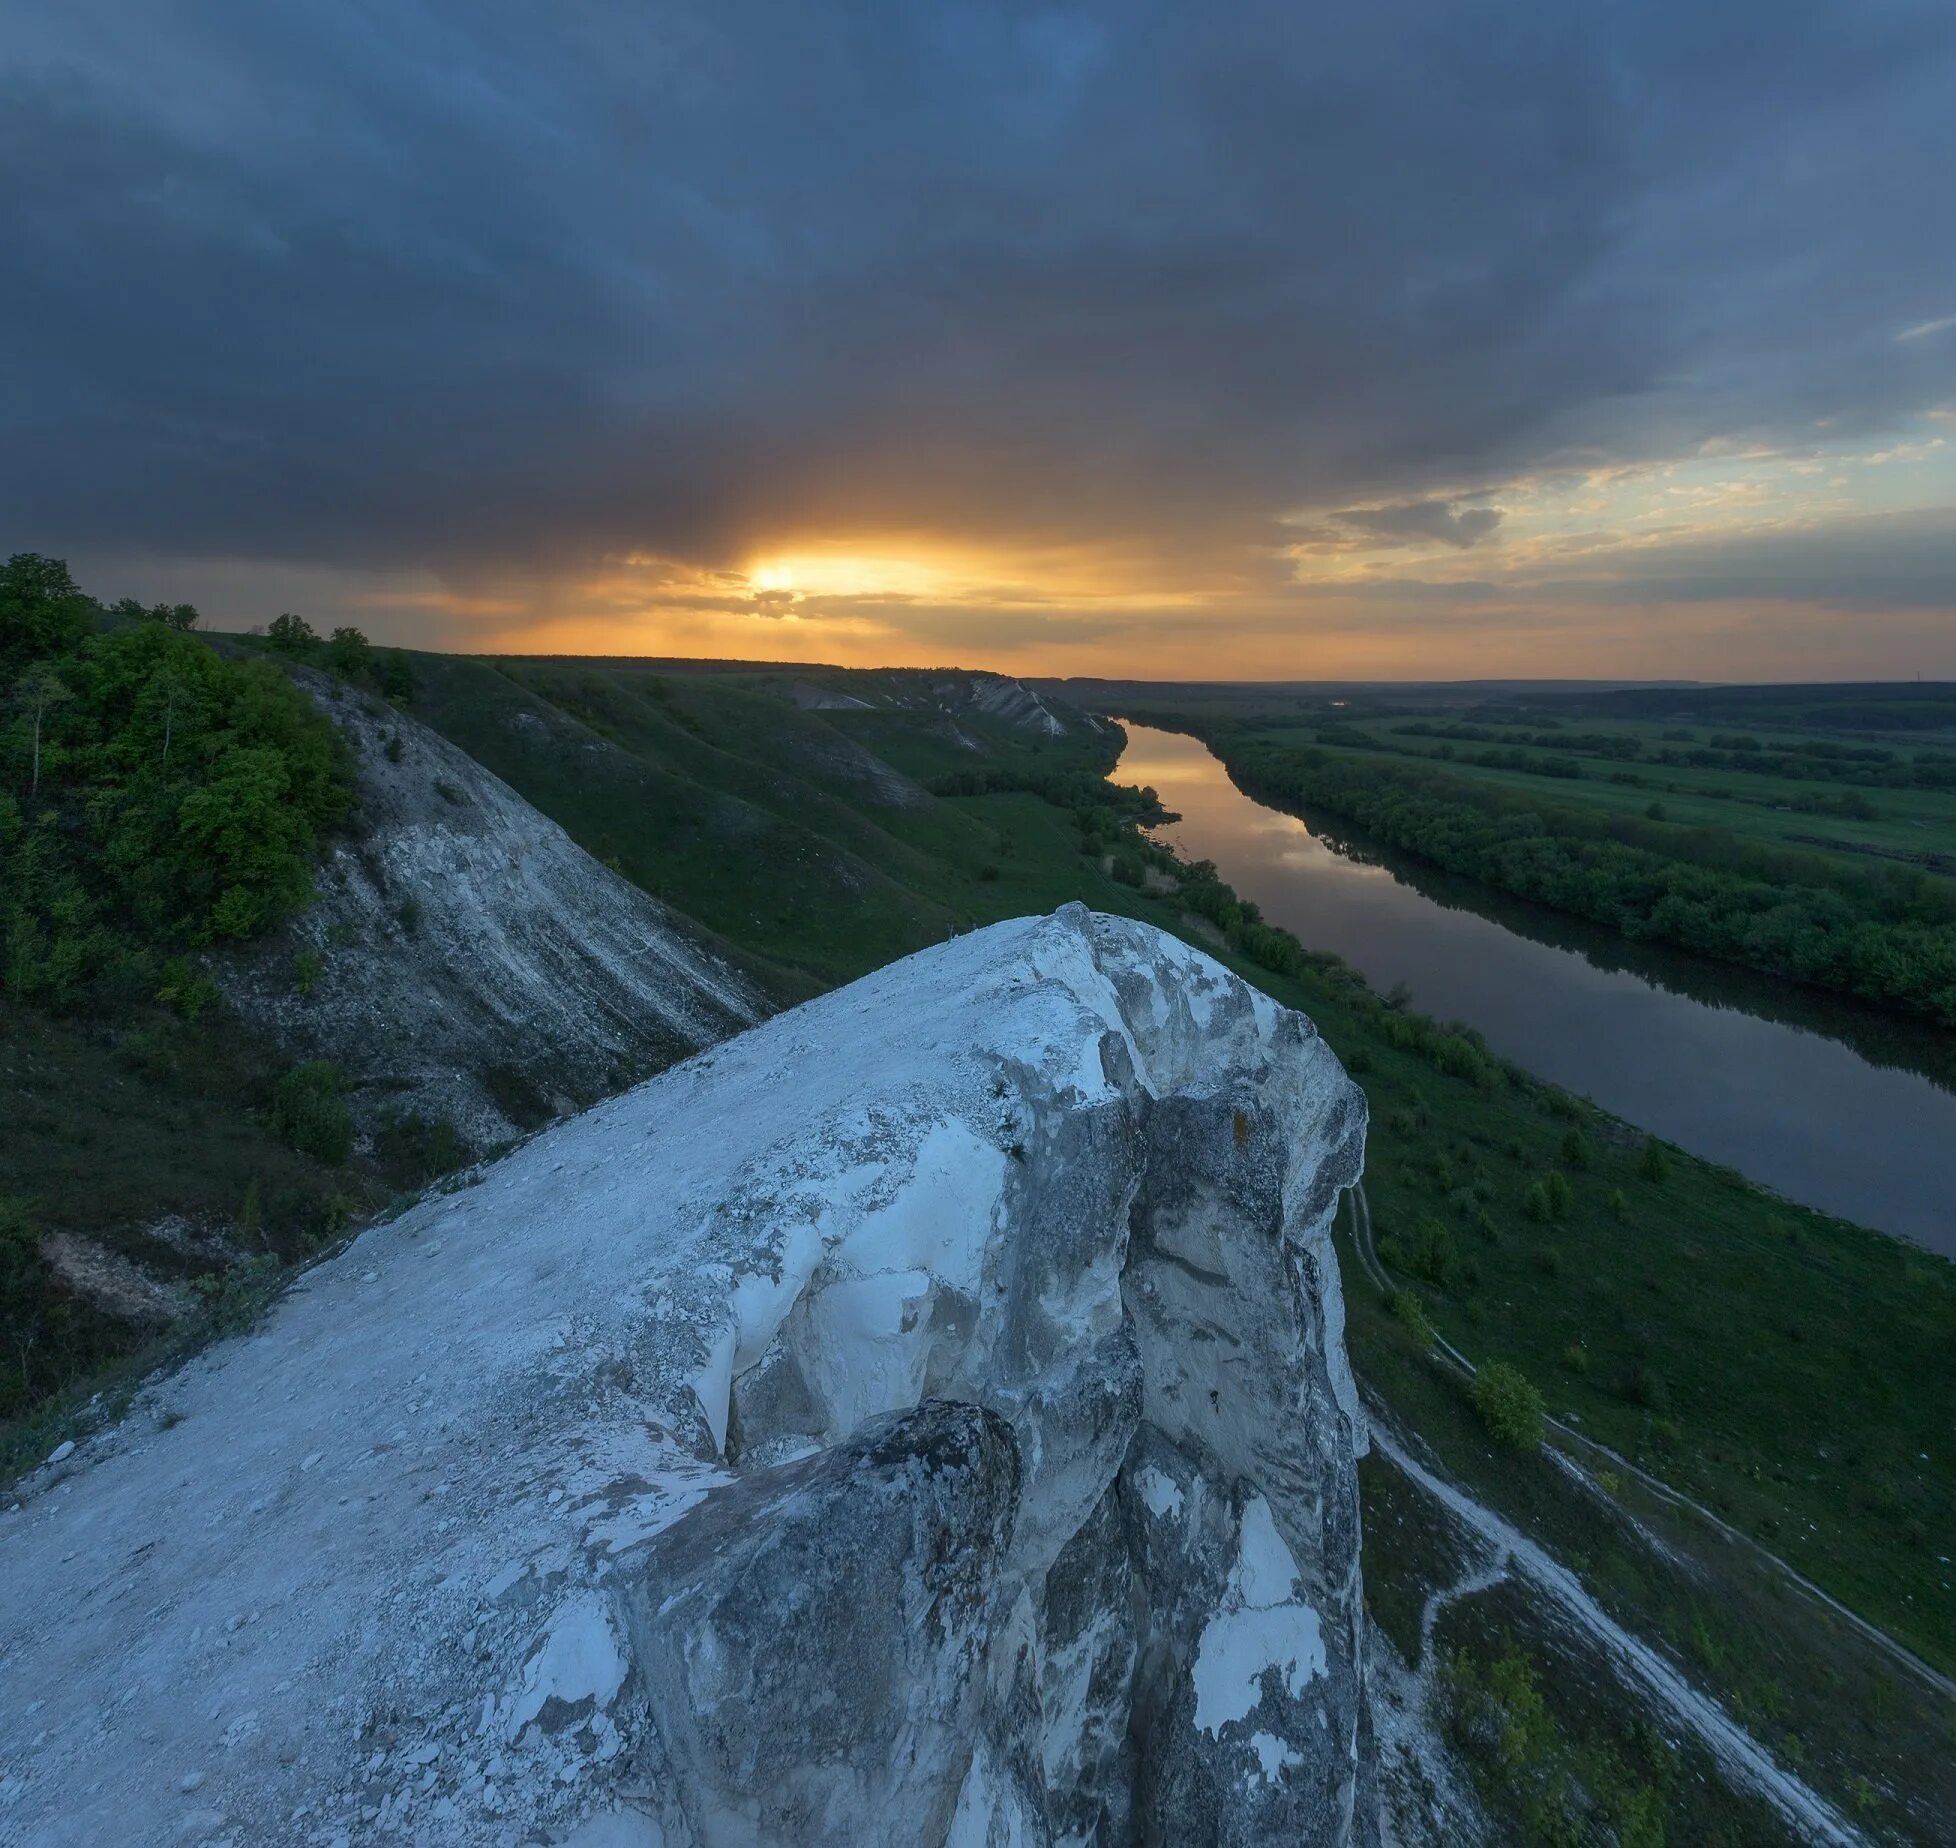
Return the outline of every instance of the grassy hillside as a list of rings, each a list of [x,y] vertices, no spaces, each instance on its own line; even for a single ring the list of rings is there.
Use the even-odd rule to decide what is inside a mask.
[[[1196,882],[1136,834],[1108,797],[1072,809],[1024,790],[898,801],[843,763],[833,740],[874,747],[918,788],[973,780],[971,772],[1052,782],[1107,766],[1114,745],[1090,734],[1062,744],[999,725],[978,757],[917,714],[884,708],[798,713],[765,684],[726,676],[627,676],[550,666],[422,663],[417,712],[487,760],[595,852],[612,854],[739,947],[801,981],[843,980],[951,930],[1079,898],[1189,935],[1313,1016],[1372,1096],[1370,1184],[1381,1239],[1460,1345],[1511,1356],[1610,1443],[1654,1461],[1953,1665],[1956,1637],[1929,1539],[1956,1524],[1956,1474],[1946,1441],[1956,1382],[1956,1270],[1939,1259],[1771,1197],[1497,1063],[1471,1041],[1390,1009],[1333,959],[1310,956],[1212,882]],[[744,856],[751,841],[767,840],[802,888],[782,896]],[[1551,1216],[1534,1216],[1548,1176],[1562,1177]],[[622,788],[662,792],[663,801],[619,802]]]
[[[1312,1016],[1371,1098],[1368,1186],[1391,1296],[1348,1265],[1351,1350],[1361,1378],[1475,1493],[1554,1545],[1623,1619],[1658,1637],[1785,1756],[1872,1820],[1925,1840],[1909,1792],[1940,1789],[1921,1757],[1950,1715],[1907,1676],[1872,1667],[1754,1558],[1693,1530],[1654,1552],[1635,1537],[1671,1518],[1624,1497],[1624,1521],[1598,1516],[1548,1463],[1490,1442],[1461,1379],[1433,1357],[1422,1331],[1433,1325],[1472,1358],[1517,1365],[1557,1412],[1705,1503],[1934,1663],[1956,1668],[1956,1600],[1945,1555],[1956,1524],[1956,1268],[1900,1244],[1770,1197],[1492,1059],[1473,1038],[1392,1009],[1333,959],[1314,955],[1135,831],[1149,805],[1101,785],[1118,740],[1082,726],[1061,737],[932,697],[917,676],[822,674],[820,690],[863,702],[806,709],[789,674],[419,657],[406,664],[414,712],[501,775],[587,848],[675,906],[788,1002],[970,926],[1079,899],[1178,931]],[[1559,1695],[1552,1759],[1613,1779],[1615,1815],[1669,1817],[1670,1839],[1773,1839],[1700,1800],[1700,1767],[1638,1743]],[[1515,1646],[1542,1662],[1547,1643],[1523,1620],[1469,1599],[1447,1630],[1487,1680]],[[1413,1545],[1367,1557],[1374,1603],[1404,1616],[1432,1589]],[[1368,1524],[1414,1494],[1368,1464]]]
[[[1949,1718],[1930,1696],[1828,1632],[1757,1562],[1714,1544],[1688,1572],[1572,1504],[1566,1480],[1487,1443],[1462,1383],[1407,1336],[1408,1301],[1470,1356],[1517,1364],[1559,1413],[1711,1507],[1935,1662],[1956,1667],[1956,1614],[1941,1537],[1956,1527],[1956,1466],[1948,1415],[1956,1399],[1956,1268],[1904,1245],[1778,1200],[1492,1060],[1472,1039],[1391,1009],[1331,958],[1316,957],[1142,839],[1117,801],[1092,787],[1114,748],[1091,733],[1056,742],[1004,725],[985,730],[978,752],[929,712],[876,705],[802,713],[767,676],[607,676],[602,670],[514,664],[420,665],[424,715],[484,756],[595,851],[615,855],[790,983],[841,980],[947,930],[1079,898],[1189,936],[1314,1018],[1367,1090],[1373,1110],[1367,1184],[1397,1293],[1391,1308],[1350,1268],[1352,1352],[1361,1378],[1441,1448],[1451,1472],[1580,1565],[1628,1622],[1674,1643],[1696,1677],[1772,1734],[1775,1748],[1851,1800],[1879,1757],[1891,1795],[1870,1790],[1862,1810],[1920,1838],[1906,1793],[1931,1787],[1918,1755]],[[1656,1802],[1680,1840],[1729,1825],[1694,1773],[1658,1755],[1622,1800]],[[735,856],[755,837],[779,841],[805,883],[791,910],[767,903]],[[631,811],[579,788],[587,776],[672,791],[670,812]],[[934,797],[922,802],[864,776],[841,744],[865,747]],[[1632,1761],[1572,1712],[1563,1723],[1571,1755],[1600,1752],[1628,1778]],[[1399,1565],[1383,1559],[1367,1566],[1389,1604]],[[1492,1672],[1507,1644],[1462,1633]],[[874,703],[884,694],[868,675],[831,681]],[[1775,1839],[1734,1823],[1726,1840]]]

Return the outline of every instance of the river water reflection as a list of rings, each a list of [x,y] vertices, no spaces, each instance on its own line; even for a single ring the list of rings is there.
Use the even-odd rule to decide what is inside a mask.
[[[1131,723],[1115,781],[1151,786],[1182,819],[1156,832],[1189,858],[1213,860],[1226,881],[1311,948],[1337,952],[1382,992],[1403,981],[1420,1012],[1473,1025],[1495,1051],[1626,1119],[1800,1201],[1956,1256],[1956,1036],[1711,964],[1645,947],[1389,855],[1260,805],[1238,791],[1204,743]]]

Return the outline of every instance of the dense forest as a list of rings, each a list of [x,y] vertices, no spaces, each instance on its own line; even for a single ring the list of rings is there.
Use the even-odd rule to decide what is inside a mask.
[[[269,662],[229,661],[189,633],[197,619],[191,606],[120,604],[106,611],[79,591],[61,561],[18,553],[0,571],[0,680],[10,721],[0,731],[0,983],[13,997],[58,1009],[94,1007],[111,1013],[190,978],[171,967],[187,950],[255,935],[305,901],[316,835],[348,809],[352,791],[336,732],[286,676]]]
[[[1278,744],[1216,727],[1208,740],[1246,793],[1277,805],[1318,809],[1350,821],[1378,840],[1511,893],[1608,924],[1632,938],[1660,942],[1956,1025],[1956,887],[1912,867],[1842,868],[1814,855],[1748,843],[1728,831],[1616,816],[1482,784],[1429,768],[1362,760],[1310,746]]]
[[[212,1276],[193,1256],[152,1239],[164,1286],[208,1296],[214,1326],[280,1256],[294,1256],[325,1223],[336,1182],[309,1164],[289,1118],[292,1075],[274,1081],[267,1054],[228,1028],[201,950],[261,934],[309,899],[316,840],[351,808],[351,774],[336,729],[274,663],[229,658],[196,634],[197,610],[184,604],[102,606],[82,593],[60,560],[18,553],[0,567],[0,1088],[11,1138],[0,1166],[0,1419],[136,1349],[153,1332],[67,1285],[49,1264],[47,1238],[65,1226],[155,1220],[155,1197],[229,1198],[242,1270]],[[72,1197],[85,1167],[89,1199]]]

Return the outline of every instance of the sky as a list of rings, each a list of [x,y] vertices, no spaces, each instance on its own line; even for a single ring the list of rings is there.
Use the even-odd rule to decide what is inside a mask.
[[[10,11],[0,43],[0,549],[60,554],[97,596],[196,601],[213,626],[247,627],[287,610],[403,644],[466,650],[676,654],[1182,678],[1680,677],[1738,679],[1956,677],[1956,7],[1943,0],[1379,0],[1363,7],[812,0],[66,0]]]

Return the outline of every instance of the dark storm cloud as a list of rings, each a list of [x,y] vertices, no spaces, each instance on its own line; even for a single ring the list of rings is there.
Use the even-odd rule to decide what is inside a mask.
[[[682,0],[656,7],[484,0],[191,0],[166,12],[128,0],[70,0],[9,24],[0,79],[0,505],[14,543],[374,565],[564,565],[629,547],[718,562],[785,530],[923,527],[980,537],[1135,537],[1217,546],[1280,540],[1287,510],[1382,502],[1348,524],[1416,514],[1407,535],[1465,544],[1492,515],[1440,504],[1448,486],[1558,459],[1611,458],[1810,425],[1870,427],[1956,390],[1956,341],[1894,338],[1956,309],[1946,255],[1956,240],[1956,9],[1884,1],[1628,0],[1576,9],[1547,0],[1393,0],[1372,8],[817,4]]]

